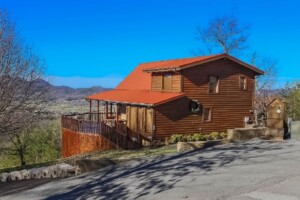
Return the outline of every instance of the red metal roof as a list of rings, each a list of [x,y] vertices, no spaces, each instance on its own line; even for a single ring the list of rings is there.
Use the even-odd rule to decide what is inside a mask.
[[[161,61],[145,63],[143,63],[143,65],[147,65],[146,69],[143,69],[146,71],[152,69],[171,69],[180,67],[189,64],[205,60],[213,58],[220,55],[209,55],[211,56],[203,56],[188,58],[177,59]],[[219,54],[221,55],[223,54]]]
[[[235,58],[227,54],[215,54],[217,55],[204,56],[188,58],[177,59],[167,60],[152,62],[142,63],[137,66],[115,89],[123,89],[146,90],[151,90],[151,74],[144,72],[155,72],[173,70],[180,70],[200,64],[220,59],[225,57],[238,63],[249,69],[254,71],[258,74],[263,74],[264,72]]]
[[[88,99],[106,101],[127,103],[134,104],[138,104],[155,105],[163,103],[183,96],[183,93],[152,92],[150,92],[151,88],[151,73],[146,72],[155,72],[175,70],[181,70],[190,67],[199,66],[197,65],[209,62],[224,58],[226,58],[238,63],[247,68],[254,71],[258,74],[263,74],[263,71],[260,70],[237,59],[233,57],[226,54],[220,54],[216,55],[204,56],[189,58],[177,59],[160,61],[144,63],[139,64],[114,90],[109,91],[93,95],[86,97]]]
[[[174,71],[181,70],[187,68],[192,67],[209,62],[211,62],[219,59],[226,58],[233,61],[238,63],[243,66],[255,72],[260,75],[264,73],[264,72],[255,67],[250,65],[227,54],[216,54],[218,55],[203,56],[191,58],[179,59],[162,61],[156,62],[146,63],[148,66],[142,71],[149,72],[156,72],[165,71],[176,70]]]
[[[113,90],[112,90],[96,94],[86,97],[86,99],[113,102],[119,103],[119,102],[123,103],[136,104],[148,105],[153,106],[161,104],[181,97],[185,95],[182,93],[157,92],[153,92],[145,90],[123,90],[115,89]]]
[[[151,74],[147,73],[146,74],[143,70],[147,68],[147,65],[141,64],[139,64],[128,76],[123,79],[115,89],[119,89],[136,90],[150,90],[151,88]]]

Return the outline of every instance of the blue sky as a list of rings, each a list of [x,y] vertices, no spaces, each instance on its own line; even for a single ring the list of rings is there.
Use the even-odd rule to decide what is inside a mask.
[[[193,56],[191,52],[199,47],[200,43],[194,38],[197,26],[205,26],[209,20],[217,15],[221,15],[233,13],[243,22],[252,25],[249,39],[250,51],[255,50],[262,55],[274,58],[278,61],[277,65],[278,77],[278,86],[287,81],[300,79],[300,63],[299,59],[300,33],[300,3],[296,0],[281,1],[277,0],[269,1],[254,0],[250,1],[236,0],[168,0],[69,0],[0,0],[0,8],[5,9],[9,12],[10,16],[16,23],[17,29],[27,42],[33,45],[38,53],[47,62],[47,74],[55,85],[68,85],[74,87],[85,87],[99,85],[106,87],[115,87],[138,63],[150,61]]]

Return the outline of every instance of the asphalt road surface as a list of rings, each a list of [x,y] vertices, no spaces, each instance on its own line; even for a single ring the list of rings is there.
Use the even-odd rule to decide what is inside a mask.
[[[199,150],[168,156],[138,160],[134,160],[129,162],[104,168],[95,172],[83,174],[79,176],[47,183],[28,190],[17,192],[8,196],[0,197],[1,200],[48,199],[46,200],[69,199],[145,199],[162,200],[191,199],[195,200],[208,199],[226,199],[235,200],[239,199],[246,200],[260,199],[265,200],[293,200],[300,199],[300,142],[292,140],[274,143],[260,140],[253,140],[249,142],[217,146],[203,150]]]

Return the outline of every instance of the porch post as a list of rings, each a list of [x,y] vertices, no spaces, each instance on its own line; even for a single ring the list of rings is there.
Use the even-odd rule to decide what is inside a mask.
[[[112,117],[112,105],[113,103],[111,101],[110,106],[110,117]]]
[[[119,104],[117,102],[116,107],[116,121],[118,121],[119,109]]]
[[[92,100],[90,100],[90,114],[89,119],[91,122],[92,118]]]
[[[99,123],[100,119],[100,102],[98,99],[97,104],[97,120]]]
[[[108,118],[108,102],[106,100],[105,105],[105,114],[107,120]]]
[[[156,125],[155,110],[153,106],[151,112],[152,110],[152,123],[151,127],[152,125],[151,130],[152,134],[151,141],[151,145],[153,145],[153,142],[156,130]]]

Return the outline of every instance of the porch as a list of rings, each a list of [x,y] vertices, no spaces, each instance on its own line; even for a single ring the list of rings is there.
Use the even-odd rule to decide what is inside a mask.
[[[89,108],[90,112],[81,114],[63,115],[61,119],[61,124],[63,129],[68,129],[77,133],[86,134],[95,134],[103,137],[112,143],[118,148],[123,149],[132,149],[151,144],[152,142],[152,133],[153,122],[152,109],[144,107],[112,102],[95,101],[89,100]]]

